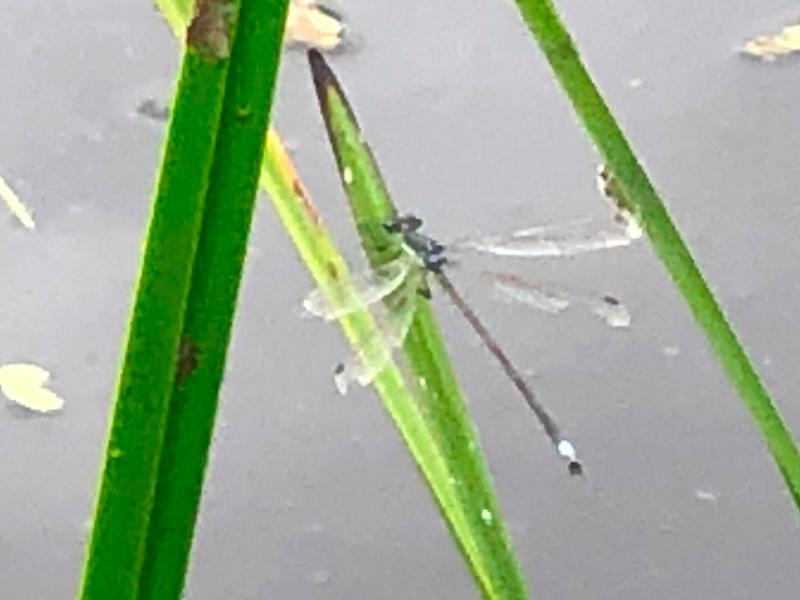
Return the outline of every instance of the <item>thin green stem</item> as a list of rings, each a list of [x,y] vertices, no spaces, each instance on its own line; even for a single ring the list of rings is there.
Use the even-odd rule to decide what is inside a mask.
[[[183,584],[201,493],[227,351],[247,244],[252,212],[255,200],[273,91],[278,71],[288,0],[244,0],[227,83],[227,88],[200,242],[197,251],[182,336],[183,347],[188,361],[187,372],[179,375],[174,386],[143,570],[139,599],[179,598]]]
[[[422,418],[425,449],[435,448],[435,459],[444,463],[445,471],[431,469],[431,456],[419,452],[422,444],[417,445],[405,433],[408,429],[408,408],[384,395],[384,402],[404,436],[428,483],[448,526],[484,597],[509,599],[528,598],[526,583],[514,552],[494,490],[486,462],[481,453],[475,429],[468,415],[460,388],[429,303],[419,298],[411,328],[403,346],[403,359],[408,361],[406,384],[411,388],[416,412]],[[377,164],[342,89],[321,54],[310,50],[309,58],[321,109],[342,180],[367,258],[373,266],[383,264],[401,251],[397,237],[388,233],[383,224],[397,214]]]
[[[168,132],[127,341],[95,513],[94,523],[83,575],[81,596],[82,600],[133,600],[137,598],[139,582],[174,377],[184,313],[214,154],[229,62],[190,46],[185,54],[170,127]],[[239,4],[232,4],[235,17]]]
[[[575,111],[621,188],[622,198],[640,222],[651,241],[655,251],[683,296],[696,320],[757,424],[799,510],[800,508],[800,453],[757,373],[668,214],[664,205],[584,66],[570,36],[549,0],[515,0],[522,16],[546,57]]]
[[[179,598],[185,574],[213,424],[221,375],[233,316],[279,57],[287,0],[200,0],[188,31],[185,55],[160,175],[120,382],[81,595],[83,599]]]

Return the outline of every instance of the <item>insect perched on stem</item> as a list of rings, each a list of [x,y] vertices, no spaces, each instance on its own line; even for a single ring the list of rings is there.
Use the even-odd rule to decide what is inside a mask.
[[[303,301],[306,311],[325,320],[333,320],[360,310],[371,310],[377,325],[377,332],[371,339],[361,340],[356,354],[335,368],[335,380],[338,390],[344,395],[352,382],[368,386],[392,358],[392,354],[403,342],[409,331],[420,296],[430,298],[427,280],[433,278],[481,339],[537,417],[560,457],[567,461],[571,475],[583,473],[574,445],[563,436],[555,420],[538,400],[520,372],[453,284],[447,272],[456,266],[445,253],[474,252],[530,258],[565,257],[600,250],[627,246],[642,234],[638,229],[622,221],[619,213],[612,228],[598,228],[596,223],[582,221],[525,229],[506,237],[487,237],[475,239],[463,239],[446,246],[423,233],[421,219],[412,215],[398,217],[384,225],[388,232],[400,236],[403,251],[395,260],[344,281],[337,290],[315,290]],[[499,292],[512,299],[552,314],[563,312],[572,304],[582,304],[612,327],[628,327],[631,318],[625,306],[612,296],[568,294],[528,280],[518,275],[484,270],[483,276],[491,281]]]

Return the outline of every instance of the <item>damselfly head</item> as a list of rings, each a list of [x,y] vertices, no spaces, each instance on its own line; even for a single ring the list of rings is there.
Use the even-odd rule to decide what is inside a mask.
[[[423,226],[423,221],[415,215],[408,214],[406,215],[397,216],[384,224],[384,228],[390,233],[404,234],[417,231]]]
[[[418,217],[409,214],[407,215],[399,216],[385,223],[384,227],[387,232],[400,235],[407,251],[417,257],[425,269],[438,274],[447,262],[444,252],[446,248],[442,243],[420,232],[424,222]]]
[[[401,227],[397,219],[394,219],[383,223],[383,227],[385,231],[391,234],[397,234],[401,232]]]

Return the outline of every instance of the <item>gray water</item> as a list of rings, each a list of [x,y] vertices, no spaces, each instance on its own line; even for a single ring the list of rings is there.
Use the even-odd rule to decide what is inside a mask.
[[[618,295],[632,308],[634,321],[630,331],[609,331],[589,316],[555,319],[497,302],[466,278],[466,294],[581,449],[588,474],[584,482],[569,478],[508,382],[445,301],[435,303],[483,442],[519,556],[535,598],[795,598],[800,587],[800,532],[795,508],[754,426],[646,242],[633,248],[556,265],[526,265],[527,272]],[[67,407],[57,416],[33,417],[0,405],[0,575],[4,599],[62,599],[75,595],[117,368],[164,127],[135,113],[145,98],[168,98],[177,60],[175,45],[147,0],[5,3],[0,50],[4,89],[0,99],[0,172],[35,212],[39,230],[27,233],[10,217],[0,217],[0,363],[31,360],[50,370]],[[338,397],[329,375],[348,349],[336,328],[299,318],[299,302],[312,284],[266,198],[258,208],[187,592],[191,600],[286,598],[470,598],[476,591],[400,439],[371,390]],[[738,56],[734,49],[749,35],[776,30],[798,17],[794,3],[784,0],[750,3],[631,0],[602,4],[563,0],[559,3],[596,77],[764,377],[790,426],[800,432],[797,306],[798,225],[798,59],[767,66]],[[593,185],[596,156],[509,1],[397,3],[352,1],[340,5],[359,38],[356,48],[333,59],[400,206],[423,215],[431,232],[445,238],[476,231],[501,232],[520,226],[604,214]],[[332,233],[355,264],[361,259],[320,122],[302,52],[285,55],[275,118]]]

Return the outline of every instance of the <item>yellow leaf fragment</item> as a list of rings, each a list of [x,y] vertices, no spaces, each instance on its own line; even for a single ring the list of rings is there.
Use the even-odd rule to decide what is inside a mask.
[[[345,27],[340,16],[333,11],[311,0],[292,0],[289,5],[286,26],[285,41],[290,44],[300,44],[313,47],[323,51],[330,51],[336,49],[343,43]],[[183,43],[187,26],[193,16],[195,3],[193,0],[154,0],[155,5],[179,40]]]
[[[779,33],[774,35],[763,35],[755,37],[747,41],[742,50],[745,54],[760,58],[766,61],[773,61],[779,57],[800,51],[800,22],[786,27]]]
[[[0,196],[5,202],[9,209],[25,228],[31,230],[35,230],[35,223],[31,214],[14,191],[1,175],[0,178]]]
[[[33,411],[45,413],[60,410],[64,404],[64,400],[52,391],[44,387],[49,378],[49,372],[37,365],[26,363],[13,363],[0,366],[0,391],[11,401]]]
[[[345,27],[340,16],[333,11],[315,2],[308,0],[293,0],[290,4],[286,24],[286,42],[300,44],[316,48],[323,51],[330,51],[336,49],[342,44],[344,39]]]
[[[170,28],[179,40],[183,41],[185,30],[194,13],[194,0],[154,0],[154,4],[168,24]]]

